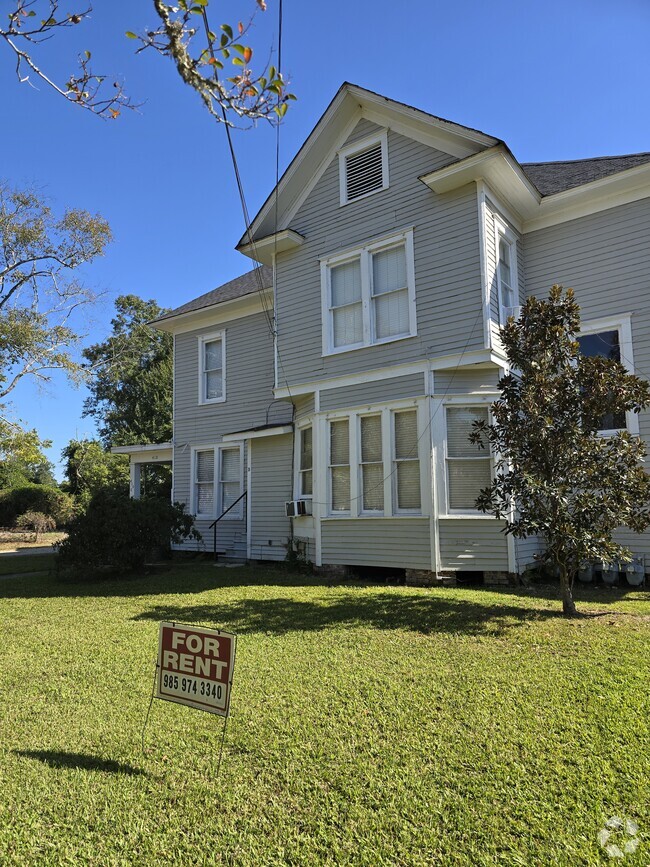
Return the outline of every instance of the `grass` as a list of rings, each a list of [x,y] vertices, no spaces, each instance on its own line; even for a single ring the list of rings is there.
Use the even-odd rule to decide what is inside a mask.
[[[17,530],[0,529],[0,552],[19,550],[35,547],[50,546],[66,537],[67,533],[57,531],[53,532],[41,533],[36,542],[34,533]]]
[[[22,554],[19,556],[0,556],[0,576],[21,573],[26,573],[38,571],[47,571],[53,568],[55,563],[55,555],[51,554]]]
[[[596,838],[611,815],[633,819],[640,825],[641,845],[624,863],[647,865],[650,858],[650,707],[648,703],[650,595],[634,592],[619,596],[592,591],[580,607],[593,616],[565,621],[552,594],[443,588],[423,589],[325,582],[263,570],[179,566],[166,574],[128,581],[65,586],[41,577],[1,582],[0,707],[0,863],[10,865],[320,865],[588,865],[609,863]],[[161,701],[153,702],[143,756],[139,739],[150,696],[158,623],[162,619],[218,625],[240,634],[231,715],[226,732],[220,774],[216,775],[222,730],[220,718]]]

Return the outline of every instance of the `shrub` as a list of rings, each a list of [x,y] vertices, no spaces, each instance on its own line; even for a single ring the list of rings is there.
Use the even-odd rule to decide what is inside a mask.
[[[157,549],[170,550],[170,543],[178,543],[187,538],[199,539],[200,535],[194,528],[194,520],[182,504],[172,504],[164,500],[136,500],[117,492],[108,490],[97,493],[90,502],[86,512],[73,519],[68,528],[68,538],[59,544],[59,564],[63,569],[96,571],[106,567],[120,574],[141,569],[152,552]]]
[[[52,517],[41,512],[29,511],[17,517],[16,526],[21,529],[34,531],[35,535],[35,541],[38,541],[39,534],[51,531],[56,528],[56,522]]]
[[[45,485],[32,484],[0,492],[0,525],[8,527],[15,526],[18,517],[28,512],[38,512],[52,517],[58,527],[65,525],[72,517],[74,513],[74,503],[71,497],[57,488]]]

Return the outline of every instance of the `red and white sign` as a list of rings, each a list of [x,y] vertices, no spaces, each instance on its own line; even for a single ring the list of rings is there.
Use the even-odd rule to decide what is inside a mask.
[[[228,717],[235,657],[236,635],[216,629],[163,622],[160,626],[159,637],[157,690],[156,697]]]

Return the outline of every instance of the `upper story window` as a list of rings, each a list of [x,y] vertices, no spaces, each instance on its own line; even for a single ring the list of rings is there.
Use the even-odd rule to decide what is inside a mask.
[[[621,320],[603,320],[582,323],[581,334],[576,337],[582,355],[589,357],[602,356],[620,362],[632,372],[632,355],[631,330],[629,316]],[[599,430],[603,433],[612,433],[619,430],[627,429],[632,433],[638,434],[638,416],[634,413],[629,413],[627,419],[623,413],[604,413]]]
[[[199,339],[199,403],[204,404],[221,402],[225,401],[225,332],[218,333],[204,336]]]
[[[476,500],[481,490],[490,485],[492,478],[492,467],[489,447],[481,448],[468,440],[473,428],[474,421],[488,421],[488,408],[464,406],[461,407],[447,407],[446,413],[447,438],[446,436],[447,505],[448,511],[467,512],[476,512]]]
[[[360,199],[387,188],[389,184],[388,171],[388,156],[387,133],[385,130],[380,134],[348,146],[339,151],[340,204],[344,205],[350,202]]]
[[[508,316],[515,315],[515,309],[519,304],[519,298],[517,274],[517,253],[516,238],[504,224],[497,222],[496,227],[497,257],[497,276],[500,316],[500,324],[505,326]]]
[[[323,333],[323,354],[330,354],[415,336],[416,332],[415,284],[414,273],[413,232],[411,230],[351,252],[335,256],[321,262]]]

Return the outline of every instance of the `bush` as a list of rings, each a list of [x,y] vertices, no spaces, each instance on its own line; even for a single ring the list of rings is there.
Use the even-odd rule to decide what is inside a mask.
[[[57,527],[67,524],[74,514],[74,502],[70,496],[57,488],[45,485],[32,484],[0,492],[0,526],[10,527],[15,526],[18,517],[29,512],[38,512],[53,517]]]
[[[52,531],[56,528],[56,522],[52,517],[41,512],[29,511],[19,516],[16,522],[16,526],[21,529],[34,531],[35,535],[35,541],[38,541],[39,534]]]
[[[194,528],[194,518],[185,512],[185,506],[181,504],[172,504],[164,500],[136,500],[117,492],[108,490],[97,493],[90,502],[87,511],[74,519],[69,526],[67,539],[59,544],[59,567],[76,571],[85,570],[93,572],[107,567],[118,573],[126,573],[142,568],[153,551],[159,548],[169,552],[171,543],[178,543],[187,538],[199,539],[200,535]]]

